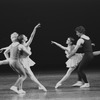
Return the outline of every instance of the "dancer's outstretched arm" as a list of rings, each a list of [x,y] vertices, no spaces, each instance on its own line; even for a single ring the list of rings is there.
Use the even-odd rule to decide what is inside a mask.
[[[56,84],[55,88],[57,88],[62,85],[63,82],[69,78],[71,74],[74,70],[76,67],[72,67],[68,69],[68,70],[61,80]]]
[[[7,49],[9,47],[5,47],[0,49],[0,53],[2,53],[2,51]]]
[[[35,34],[38,27],[39,28],[40,27],[40,23],[38,24],[37,24],[34,28],[33,32],[32,32],[30,37],[27,43],[26,42],[26,46],[29,46],[31,44]]]
[[[51,43],[56,45],[62,49],[68,51],[67,48],[56,42],[52,41],[51,42]]]

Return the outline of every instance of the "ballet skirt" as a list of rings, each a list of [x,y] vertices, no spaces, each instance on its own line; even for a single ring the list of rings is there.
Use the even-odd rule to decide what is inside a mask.
[[[24,68],[34,66],[35,64],[35,62],[28,56],[29,57],[21,58],[21,63],[23,64]]]
[[[35,62],[26,54],[24,52],[20,58],[22,59],[20,59],[22,64],[23,64],[24,68],[30,67],[35,65]],[[31,51],[31,48],[29,46],[25,48],[27,48],[27,50]]]
[[[83,54],[81,53],[76,53],[66,61],[66,62],[67,67],[66,65],[67,68],[74,67],[75,67],[79,64],[83,57]]]

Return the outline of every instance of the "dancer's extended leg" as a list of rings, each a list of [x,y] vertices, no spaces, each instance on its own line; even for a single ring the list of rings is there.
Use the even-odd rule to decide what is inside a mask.
[[[55,88],[57,88],[63,84],[61,83],[68,79],[71,74],[76,67],[72,67],[70,68],[69,68],[67,72],[63,78],[56,84]]]
[[[47,91],[47,90],[37,79],[34,74],[31,70],[30,67],[26,67],[28,68],[25,68],[26,72],[32,81],[36,83],[37,85],[38,83],[39,89],[45,90],[43,91]]]

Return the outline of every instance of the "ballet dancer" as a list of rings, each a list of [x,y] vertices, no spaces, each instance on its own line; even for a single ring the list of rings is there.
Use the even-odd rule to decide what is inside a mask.
[[[37,80],[37,79],[31,69],[30,66],[32,66],[36,63],[32,60],[31,60],[29,56],[31,55],[26,55],[26,54],[22,52],[22,54],[20,54],[20,60],[24,67],[27,74],[30,78],[31,80],[37,84],[38,84],[39,88],[40,89],[46,91],[48,90]],[[26,48],[30,53],[31,51],[30,44],[31,44],[34,36],[36,32],[36,29],[40,27],[40,23],[36,25],[33,32],[32,33],[29,39],[29,41],[25,35],[23,35],[23,34],[18,37],[19,42],[26,47]],[[28,41],[27,42],[27,40],[28,40]]]
[[[18,40],[17,39],[19,34],[17,32],[14,32],[11,34],[11,37],[10,37],[12,43]],[[3,65],[3,64],[9,64],[9,60],[8,59],[5,59],[5,60],[0,60],[0,65]],[[0,49],[0,53],[2,53],[4,50],[8,49],[10,47],[10,45],[6,47],[4,47]],[[4,52],[4,53],[6,53]],[[4,54],[5,55],[5,54]]]
[[[85,28],[82,26],[78,26],[80,27],[76,27],[75,30],[76,34],[79,38],[77,42],[75,47],[68,56],[68,58],[72,57],[77,51],[82,44],[83,51],[84,49],[84,54],[82,59],[81,62],[80,61],[77,71],[78,69],[78,79],[77,83],[76,83],[72,86],[79,86],[81,88],[86,88],[90,87],[90,83],[89,83],[85,74],[83,71],[84,67],[88,67],[88,64],[92,61],[93,57],[93,52],[92,48],[91,41],[90,37],[85,34]]]
[[[66,61],[66,66],[68,69],[66,73],[62,79],[57,83],[55,87],[56,89],[60,86],[61,86],[64,81],[68,79],[71,74],[78,65],[82,59],[82,58],[84,54],[85,53],[75,53],[75,55],[74,55],[69,59]],[[73,43],[74,39],[71,37],[69,37],[66,42],[67,46],[68,47],[63,46],[60,44],[56,42],[52,41],[51,42],[51,43],[56,45],[61,48],[61,49],[65,51],[66,57],[70,54],[70,53],[75,47],[75,45]],[[100,55],[100,51],[94,51],[93,54],[94,56],[99,55]],[[91,44],[94,45],[94,43]]]

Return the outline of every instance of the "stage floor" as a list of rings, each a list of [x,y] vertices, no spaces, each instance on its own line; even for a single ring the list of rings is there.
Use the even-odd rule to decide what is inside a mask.
[[[100,72],[89,72],[88,71],[87,76],[91,85],[91,87],[90,88],[82,89],[78,88],[80,87],[72,87],[71,85],[75,83],[77,81],[77,77],[76,73],[73,73],[68,80],[65,81],[62,85],[62,86],[57,89],[54,88],[56,83],[62,78],[65,73],[66,72],[60,73],[62,72],[56,73],[56,72],[54,73],[48,73],[42,74],[44,73],[39,73],[35,74],[39,81],[46,87],[48,91],[47,92],[41,91],[43,90],[38,90],[37,85],[34,83],[28,78],[25,80],[23,87],[26,92],[26,94],[24,95],[19,95],[15,93],[9,89],[13,84],[16,80],[17,79],[17,75],[5,74],[7,75],[0,75],[0,100],[100,100]]]

